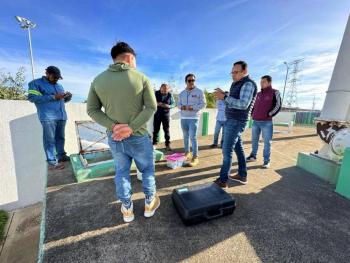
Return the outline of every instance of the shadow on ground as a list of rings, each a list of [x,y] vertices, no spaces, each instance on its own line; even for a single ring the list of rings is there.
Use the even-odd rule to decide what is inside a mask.
[[[221,157],[217,150],[212,150],[202,154],[207,158],[201,157],[201,166],[194,168],[182,168],[178,170],[168,170],[162,161],[156,166],[158,191],[161,199],[161,206],[153,218],[147,219],[143,217],[143,197],[141,183],[132,175],[135,221],[128,224],[124,223],[119,211],[120,205],[115,203],[115,192],[113,178],[107,177],[79,184],[75,183],[72,172],[69,167],[62,172],[50,174],[47,197],[46,230],[44,262],[176,262],[180,261],[201,262],[349,262],[350,254],[350,202],[335,193],[332,186],[292,165],[285,165],[289,161],[282,158],[281,164],[277,160],[277,153],[273,156],[276,160],[273,168],[269,170],[260,169],[260,164],[249,164],[249,185],[242,185],[232,182],[227,192],[233,195],[237,201],[237,209],[233,215],[188,227],[183,225],[172,203],[171,196],[172,190],[183,185],[193,185],[212,182],[218,174],[221,164]],[[312,141],[308,146],[290,141],[285,148],[284,154],[288,153],[288,147],[296,148],[315,147]]]
[[[73,184],[49,193],[48,198],[47,228],[45,262],[175,262],[188,259],[204,251],[211,250],[209,255],[195,259],[205,262],[212,261],[219,255],[223,261],[235,260],[273,262],[348,262],[350,251],[350,228],[349,224],[350,212],[350,203],[334,193],[329,185],[311,176],[302,175],[296,166],[276,171],[282,176],[280,180],[256,193],[234,193],[238,206],[234,215],[187,228],[180,220],[172,204],[169,188],[206,179],[213,179],[217,172],[201,174],[202,168],[190,173],[186,171],[170,175],[166,174],[157,176],[162,205],[154,218],[146,219],[142,217],[143,203],[142,194],[136,194],[135,208],[136,220],[128,225],[123,222],[115,203],[113,177],[80,184]],[[133,175],[133,182],[135,194],[141,192],[141,185]],[[232,183],[229,190],[243,186]],[[252,247],[253,252],[247,253],[247,245]],[[242,234],[248,242],[242,242]],[[217,165],[211,168],[218,169]],[[205,171],[211,171],[210,167]],[[217,245],[217,251],[213,251]]]

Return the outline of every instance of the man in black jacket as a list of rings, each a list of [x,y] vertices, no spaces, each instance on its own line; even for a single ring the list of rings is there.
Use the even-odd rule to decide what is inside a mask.
[[[162,124],[164,132],[166,149],[167,151],[171,151],[170,144],[170,134],[169,130],[170,118],[170,109],[174,107],[175,105],[175,101],[172,94],[169,92],[170,88],[167,84],[163,83],[160,88],[160,90],[156,91],[155,94],[157,101],[157,110],[154,116],[154,120],[153,127],[154,125],[153,138],[153,145],[157,145],[158,141],[158,133],[160,129],[160,125]]]

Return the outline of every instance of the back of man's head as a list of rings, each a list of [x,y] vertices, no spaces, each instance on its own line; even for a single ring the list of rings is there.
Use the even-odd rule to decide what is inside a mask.
[[[127,43],[123,42],[117,42],[116,45],[113,46],[111,50],[111,56],[113,60],[115,60],[122,55],[127,54],[131,54],[136,57],[136,53],[135,52]]]

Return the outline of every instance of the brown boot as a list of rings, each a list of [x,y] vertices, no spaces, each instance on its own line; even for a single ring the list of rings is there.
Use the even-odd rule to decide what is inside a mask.
[[[243,184],[247,184],[248,183],[247,178],[248,177],[242,177],[237,174],[237,175],[232,176],[231,174],[229,177],[230,179],[236,181],[237,181]]]
[[[220,187],[224,189],[228,188],[228,186],[227,182],[223,182],[219,179],[221,178],[217,178],[214,182],[216,184]]]

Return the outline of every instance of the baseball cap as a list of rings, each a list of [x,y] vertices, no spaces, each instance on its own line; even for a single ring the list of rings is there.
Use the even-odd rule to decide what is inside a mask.
[[[54,66],[50,66],[46,68],[46,72],[50,74],[53,74],[54,76],[60,78],[58,79],[62,79],[61,73],[59,69],[60,68],[58,68]]]

